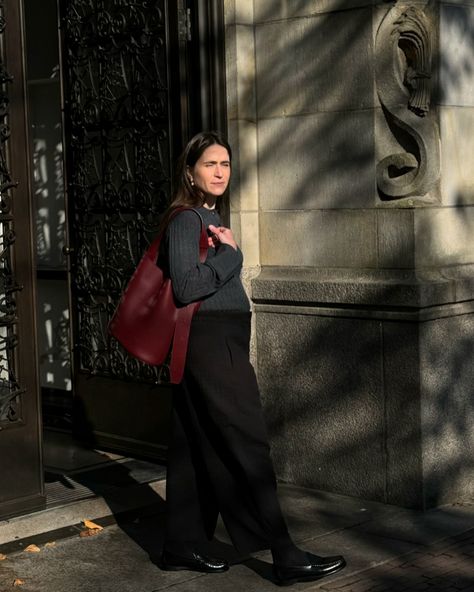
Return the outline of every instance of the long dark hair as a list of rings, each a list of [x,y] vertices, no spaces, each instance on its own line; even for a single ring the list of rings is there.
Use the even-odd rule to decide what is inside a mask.
[[[172,196],[170,205],[163,215],[160,225],[160,231],[165,228],[172,212],[177,207],[184,206],[196,208],[202,206],[205,201],[205,196],[201,190],[196,186],[191,184],[188,173],[188,169],[193,167],[207,148],[213,145],[219,145],[225,148],[229,155],[230,163],[232,159],[232,154],[230,146],[227,141],[219,132],[213,131],[197,133],[187,144],[178,160],[175,179],[175,188]]]

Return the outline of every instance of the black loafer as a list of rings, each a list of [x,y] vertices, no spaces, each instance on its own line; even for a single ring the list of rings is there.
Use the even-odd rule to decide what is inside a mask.
[[[162,555],[160,567],[164,570],[169,571],[173,571],[188,570],[206,573],[218,573],[227,571],[229,567],[228,563],[221,559],[212,558],[193,552],[189,555],[183,556],[177,555],[164,550]]]
[[[342,556],[320,557],[307,552],[308,560],[308,564],[299,566],[283,565],[274,564],[273,568],[275,579],[279,585],[290,585],[299,582],[306,582],[316,580],[333,574],[341,570],[345,567],[346,563]]]

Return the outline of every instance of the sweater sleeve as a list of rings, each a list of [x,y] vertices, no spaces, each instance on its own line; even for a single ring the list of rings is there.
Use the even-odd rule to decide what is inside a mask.
[[[166,234],[169,263],[169,269],[175,297],[178,302],[185,304],[200,300],[214,293],[231,278],[240,271],[243,259],[240,249],[236,250],[229,245],[222,244],[217,247],[215,256],[207,258],[204,263],[200,263],[199,256],[199,244],[201,229],[200,219],[195,212],[188,210],[177,215],[171,222]]]

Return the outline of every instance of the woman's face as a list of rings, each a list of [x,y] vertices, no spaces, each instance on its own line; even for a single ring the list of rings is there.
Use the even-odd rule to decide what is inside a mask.
[[[207,200],[213,201],[224,193],[229,183],[231,171],[231,167],[229,155],[226,148],[217,144],[208,146],[194,166],[189,168],[188,172],[190,179],[204,194]]]

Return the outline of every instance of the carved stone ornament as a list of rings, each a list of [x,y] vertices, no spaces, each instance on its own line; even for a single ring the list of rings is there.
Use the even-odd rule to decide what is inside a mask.
[[[432,26],[427,12],[418,7],[404,3],[392,7],[381,22],[376,37],[376,86],[379,99],[389,127],[397,141],[405,151],[387,156],[378,163],[376,169],[377,186],[382,199],[400,199],[410,197],[424,198],[439,179],[440,167],[439,131],[434,115],[430,110],[432,79],[432,45],[431,34]]]

